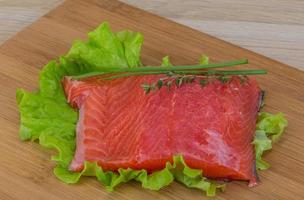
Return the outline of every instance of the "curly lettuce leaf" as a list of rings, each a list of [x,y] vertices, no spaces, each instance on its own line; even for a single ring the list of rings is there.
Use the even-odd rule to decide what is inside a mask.
[[[225,184],[219,184],[212,182],[208,181],[204,176],[203,178],[203,171],[200,169],[193,169],[188,167],[184,160],[182,156],[175,156],[173,159],[174,163],[173,164],[173,174],[176,180],[181,183],[190,188],[195,188],[206,192],[206,195],[211,197],[216,195],[216,190],[219,189],[223,191],[225,190]]]
[[[16,94],[16,98],[20,113],[20,121],[21,123],[19,132],[21,140],[38,140],[41,145],[48,148],[54,148],[58,150],[58,155],[52,157],[52,160],[57,161],[58,167],[67,168],[72,159],[75,149],[75,135],[76,125],[78,118],[78,112],[71,108],[66,101],[61,81],[64,76],[80,75],[94,71],[102,71],[102,69],[114,66],[116,67],[136,67],[141,65],[139,56],[143,38],[141,34],[129,31],[124,31],[117,33],[113,33],[110,29],[108,23],[103,23],[95,30],[89,34],[89,39],[83,43],[79,41],[75,42],[68,54],[60,58],[59,62],[53,61],[49,62],[40,72],[39,91],[34,93],[30,93],[18,88]]]
[[[269,136],[273,142],[277,141],[281,136],[288,124],[288,123],[283,114],[284,113],[279,113],[275,115],[268,113],[264,112],[260,112],[258,117],[257,130],[262,130],[266,132],[267,136]]]
[[[201,56],[199,60],[199,64],[204,65],[205,64],[209,64],[209,57],[205,55],[201,55]]]
[[[255,134],[255,137],[253,143],[255,147],[256,164],[256,168],[260,170],[264,170],[269,168],[270,166],[267,162],[262,159],[262,154],[263,156],[264,151],[270,150],[272,147],[272,142],[267,136],[265,132],[266,131],[258,130],[257,130]]]
[[[59,179],[67,183],[77,183],[82,175],[89,176],[95,176],[100,183],[103,184],[108,191],[113,191],[116,186],[123,183],[133,180],[140,182],[143,188],[154,190],[159,190],[164,187],[168,185],[174,181],[174,179],[190,188],[195,188],[200,190],[205,191],[207,196],[215,196],[217,188],[218,189],[224,190],[225,186],[224,184],[220,184],[212,183],[202,176],[202,170],[194,169],[189,168],[183,159],[182,155],[178,155],[173,157],[173,163],[167,162],[165,168],[161,170],[148,174],[146,170],[134,170],[129,168],[127,169],[119,169],[117,173],[110,171],[103,171],[101,167],[95,163],[86,162],[84,168],[81,172],[77,173],[73,173],[69,171],[65,168],[55,167],[54,172]]]
[[[256,165],[257,169],[262,170],[268,169],[271,166],[267,162],[262,159],[262,154],[263,156],[264,152],[270,150],[272,147],[273,142],[277,141],[280,137],[284,131],[288,124],[287,121],[282,113],[279,113],[275,115],[268,113],[264,112],[260,112],[258,117],[258,121],[256,125],[256,132],[255,137],[253,143],[255,148],[256,160]]]
[[[140,52],[143,41],[143,36],[141,35],[128,30],[123,31],[119,32],[115,35],[117,35],[118,39],[122,42],[126,59],[129,67],[136,67],[142,65],[140,58]]]
[[[173,66],[171,62],[170,61],[169,56],[166,56],[162,58],[162,61],[161,66],[167,67],[172,66]]]
[[[179,182],[190,188],[195,188],[206,192],[207,196],[214,196],[217,189],[223,190],[226,185],[213,183],[204,178],[202,170],[188,168],[181,155],[174,157],[172,163],[168,162],[164,169],[149,174],[144,170],[120,169],[116,172],[110,171],[104,171],[95,163],[85,163],[84,169],[78,173],[69,171],[68,167],[74,155],[76,144],[75,133],[78,116],[78,112],[71,108],[66,101],[61,81],[64,76],[82,76],[86,74],[102,73],[104,69],[114,67],[128,68],[141,66],[140,55],[140,51],[144,37],[140,34],[128,30],[115,33],[111,31],[108,23],[103,23],[95,30],[89,33],[89,37],[87,41],[76,41],[71,48],[67,55],[60,57],[59,61],[51,61],[43,68],[40,74],[39,91],[34,93],[30,93],[20,89],[17,90],[16,95],[17,102],[20,112],[20,120],[21,124],[19,133],[22,140],[38,140],[41,145],[47,148],[57,149],[58,154],[52,157],[52,161],[56,161],[57,165],[54,169],[54,174],[62,181],[68,183],[77,183],[81,176],[94,176],[105,186],[107,190],[111,191],[118,185],[131,180],[135,180],[141,183],[143,188],[154,190],[158,190],[168,185],[175,179]],[[282,134],[283,130],[286,126],[287,122],[283,120],[283,116],[274,116],[267,113],[262,113],[259,118],[256,137],[254,142],[256,150],[257,164],[259,168],[266,168],[266,162],[262,160],[263,152],[270,149],[272,142],[269,137],[275,140]],[[168,56],[162,59],[162,66],[172,66]],[[200,64],[207,64],[209,61],[208,57],[203,56],[200,60]]]

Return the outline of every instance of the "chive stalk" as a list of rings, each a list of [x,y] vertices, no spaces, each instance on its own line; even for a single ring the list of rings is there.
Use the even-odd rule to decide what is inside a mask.
[[[161,74],[168,73],[169,71],[173,72],[180,71],[185,71],[198,70],[202,70],[214,68],[221,68],[234,66],[239,65],[247,64],[249,60],[245,59],[239,59],[241,60],[236,60],[232,61],[217,63],[208,64],[200,65],[194,65],[174,66],[167,66],[169,67],[161,66],[151,66],[132,68],[100,68],[100,71],[94,72],[89,73],[78,76],[73,76],[74,79],[79,79],[102,75],[117,73],[125,73],[132,72],[136,74],[139,73],[144,73],[138,75],[155,74]],[[123,77],[127,76],[128,75],[124,75]]]

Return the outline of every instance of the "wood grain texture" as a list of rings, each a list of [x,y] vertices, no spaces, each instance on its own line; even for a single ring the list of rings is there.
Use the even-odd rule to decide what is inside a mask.
[[[214,199],[246,199],[250,200],[257,199],[304,199],[304,141],[302,134],[304,127],[304,72],[267,58],[213,37],[119,2],[111,0],[69,0],[28,27],[9,40],[0,47],[0,103],[1,107],[0,116],[0,150],[2,154],[0,158],[0,199],[8,200],[73,199],[162,199],[207,199],[200,191],[188,189],[177,183],[173,184],[158,192],[141,189],[140,185],[134,182],[122,185],[114,193],[109,193],[93,178],[83,177],[79,184],[69,185],[63,183],[56,179],[52,173],[53,164],[49,159],[53,152],[42,148],[38,144],[29,142],[21,142],[18,137],[19,115],[15,100],[15,89],[21,87],[34,92],[38,86],[38,77],[39,71],[50,59],[57,59],[59,55],[65,54],[69,48],[73,40],[77,38],[84,39],[88,31],[92,30],[104,20],[109,21],[114,31],[126,28],[142,32],[145,37],[142,56],[143,63],[152,65],[160,63],[161,58],[165,55],[170,55],[174,64],[186,64],[195,63],[202,52],[211,56],[212,62],[236,59],[247,57],[250,61],[248,68],[266,68],[270,73],[266,76],[257,77],[261,86],[267,93],[265,110],[274,113],[280,111],[285,113],[289,123],[289,127],[280,142],[276,143],[272,152],[266,155],[265,159],[272,164],[271,170],[260,172],[262,184],[253,188],[248,188],[246,184],[241,182],[228,183],[227,192],[221,193]]]
[[[239,0],[219,0],[215,1],[205,0],[175,0],[171,1],[161,0],[122,0],[125,2],[180,23],[225,40],[246,48],[301,69],[304,69],[304,1],[294,0],[253,0],[249,1]]]
[[[259,0],[244,1],[242,0],[219,0],[215,1],[205,0],[169,0],[122,0],[122,1],[183,24],[241,46],[285,63],[304,70],[304,6],[304,1],[298,0],[267,0],[269,1]],[[64,0],[0,0],[0,43],[16,33],[20,29],[28,25]]]
[[[14,35],[23,28],[36,20],[44,14],[45,14],[50,10],[58,5],[64,1],[62,0],[0,0],[0,43],[2,43],[10,37]]]

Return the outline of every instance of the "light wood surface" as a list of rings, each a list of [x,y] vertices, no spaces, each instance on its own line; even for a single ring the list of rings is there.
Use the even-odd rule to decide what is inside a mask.
[[[1,107],[0,116],[0,153],[0,200],[19,200],[100,199],[128,199],[132,200],[151,199],[207,199],[202,192],[193,189],[189,189],[177,183],[173,184],[158,192],[141,189],[139,184],[134,182],[122,185],[115,192],[109,193],[93,178],[86,177],[81,179],[80,183],[73,185],[67,185],[56,179],[52,172],[54,164],[50,161],[50,157],[54,152],[44,149],[34,142],[21,142],[18,137],[19,115],[15,100],[15,89],[21,87],[31,91],[37,90],[38,84],[38,77],[39,71],[48,61],[66,53],[75,38],[85,38],[87,32],[93,29],[105,20],[109,21],[114,30],[120,30],[126,28],[142,32],[145,37],[142,56],[143,63],[152,65],[159,64],[161,59],[164,55],[170,55],[174,64],[184,64],[195,63],[202,52],[212,57],[212,62],[236,59],[247,57],[250,61],[248,68],[263,68],[269,71],[269,75],[257,77],[261,87],[267,92],[265,110],[274,113],[280,111],[285,113],[290,125],[280,141],[274,145],[274,149],[264,157],[273,166],[268,170],[259,173],[262,182],[258,187],[248,188],[246,183],[238,182],[229,183],[226,192],[220,194],[215,198],[224,200],[231,199],[265,200],[274,199],[304,199],[304,141],[303,137],[304,123],[304,72],[298,70],[205,34],[148,13],[113,0],[69,0],[9,40],[0,47],[0,103]]]
[[[136,0],[122,0],[122,1],[183,24],[241,46],[272,58],[300,69],[304,69],[304,1],[300,0],[245,0],[218,0],[214,1],[204,0]],[[31,23],[36,19],[64,0],[0,0],[0,43],[16,33],[18,30]]]

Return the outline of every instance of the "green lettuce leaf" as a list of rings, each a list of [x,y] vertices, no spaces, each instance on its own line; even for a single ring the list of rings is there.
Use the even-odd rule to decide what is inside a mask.
[[[268,169],[270,166],[267,162],[262,159],[262,155],[263,155],[265,151],[270,150],[272,147],[272,143],[278,140],[284,131],[288,124],[287,121],[282,113],[279,113],[275,115],[268,113],[264,112],[260,112],[258,117],[258,121],[256,125],[256,132],[255,137],[253,143],[255,148],[256,160],[256,165],[257,169],[262,170]]]
[[[264,170],[269,168],[270,166],[267,162],[262,159],[262,154],[263,156],[264,151],[270,150],[272,147],[272,142],[267,136],[265,132],[266,131],[258,130],[257,130],[255,134],[255,137],[253,143],[255,147],[256,161],[256,168],[260,170]]]
[[[120,169],[116,172],[110,171],[104,171],[95,163],[85,163],[84,169],[78,173],[69,171],[68,167],[74,155],[76,144],[75,133],[78,116],[78,112],[70,107],[66,100],[61,81],[64,76],[82,76],[86,74],[102,73],[104,69],[114,67],[129,68],[141,66],[140,55],[140,51],[143,41],[143,37],[140,33],[136,33],[128,30],[115,33],[111,31],[108,23],[103,23],[95,30],[89,33],[87,41],[75,41],[67,55],[63,56],[57,61],[51,61],[43,68],[40,74],[39,91],[32,93],[19,89],[16,91],[16,98],[20,113],[20,129],[19,133],[22,140],[38,140],[41,145],[47,148],[57,149],[58,154],[52,157],[52,161],[56,161],[57,165],[54,169],[54,173],[58,179],[70,184],[78,182],[81,176],[94,176],[105,186],[107,190],[111,191],[118,185],[131,180],[135,180],[141,183],[143,188],[154,190],[158,190],[168,185],[175,179],[179,182],[190,188],[195,188],[206,192],[207,196],[214,196],[217,189],[223,190],[226,185],[213,183],[204,178],[202,170],[188,168],[181,155],[175,156],[172,163],[168,162],[164,169],[149,174],[144,170]],[[262,159],[263,152],[271,148],[268,137],[270,137],[275,141],[282,133],[284,128],[287,124],[282,121],[282,116],[273,116],[266,113],[262,113],[259,118],[257,135],[254,142],[257,156],[257,163],[262,167],[266,165]],[[162,59],[162,66],[172,66],[168,56]],[[202,56],[200,63],[205,64],[209,62],[208,57]]]
[[[201,55],[201,56],[199,60],[199,64],[204,65],[205,64],[209,64],[209,57],[205,55]]]
[[[185,185],[190,188],[194,188],[199,189],[203,191],[206,191],[206,195],[211,197],[215,196],[217,188],[223,191],[225,190],[225,184],[216,184],[218,183],[208,181],[204,176],[203,178],[203,171],[199,169],[192,169],[187,166],[182,156],[175,156],[173,159],[174,162],[172,167],[174,176],[177,181]]]
[[[170,61],[169,56],[166,56],[162,58],[162,61],[161,66],[168,67],[169,66],[173,66],[171,62]]]
[[[129,31],[125,31],[114,33],[110,30],[108,23],[103,23],[97,29],[90,33],[88,41],[83,42],[79,41],[75,42],[68,54],[60,58],[59,62],[53,61],[49,62],[40,72],[39,91],[34,93],[30,93],[18,88],[16,94],[16,98],[20,113],[20,121],[21,123],[19,132],[21,140],[38,140],[41,145],[48,148],[54,148],[58,150],[58,155],[52,157],[52,160],[57,161],[58,166],[55,171],[58,172],[58,167],[66,170],[73,157],[76,143],[75,136],[76,125],[78,118],[78,112],[71,108],[66,101],[61,81],[64,76],[79,75],[95,71],[102,71],[102,69],[110,67],[136,67],[140,65],[140,50],[143,40],[142,34]],[[70,173],[71,179],[76,175]]]
[[[260,112],[258,117],[257,130],[263,130],[272,140],[273,141],[277,141],[281,136],[288,124],[288,123],[283,114],[284,113],[279,113],[275,115],[268,113],[264,112]]]
[[[59,167],[54,168],[54,172],[59,179],[67,183],[77,183],[82,175],[89,176],[95,176],[99,182],[105,186],[108,191],[113,191],[116,186],[123,183],[133,180],[140,182],[143,188],[154,190],[159,190],[173,182],[174,179],[190,188],[195,188],[206,192],[207,196],[215,196],[217,189],[225,190],[225,184],[220,184],[212,183],[202,176],[202,170],[194,169],[189,168],[184,161],[182,155],[178,155],[173,157],[173,163],[167,162],[166,167],[160,171],[156,171],[150,174],[148,174],[146,170],[134,170],[129,168],[127,169],[119,169],[117,173],[110,171],[103,171],[101,167],[95,163],[86,162],[84,168],[81,172],[77,173],[73,173],[69,171],[65,168]]]
[[[141,48],[143,41],[143,37],[141,34],[135,33],[131,31],[127,30],[119,32],[116,35],[122,43],[123,45],[125,56],[126,59],[128,64],[128,67],[134,67],[141,66],[140,53]]]

